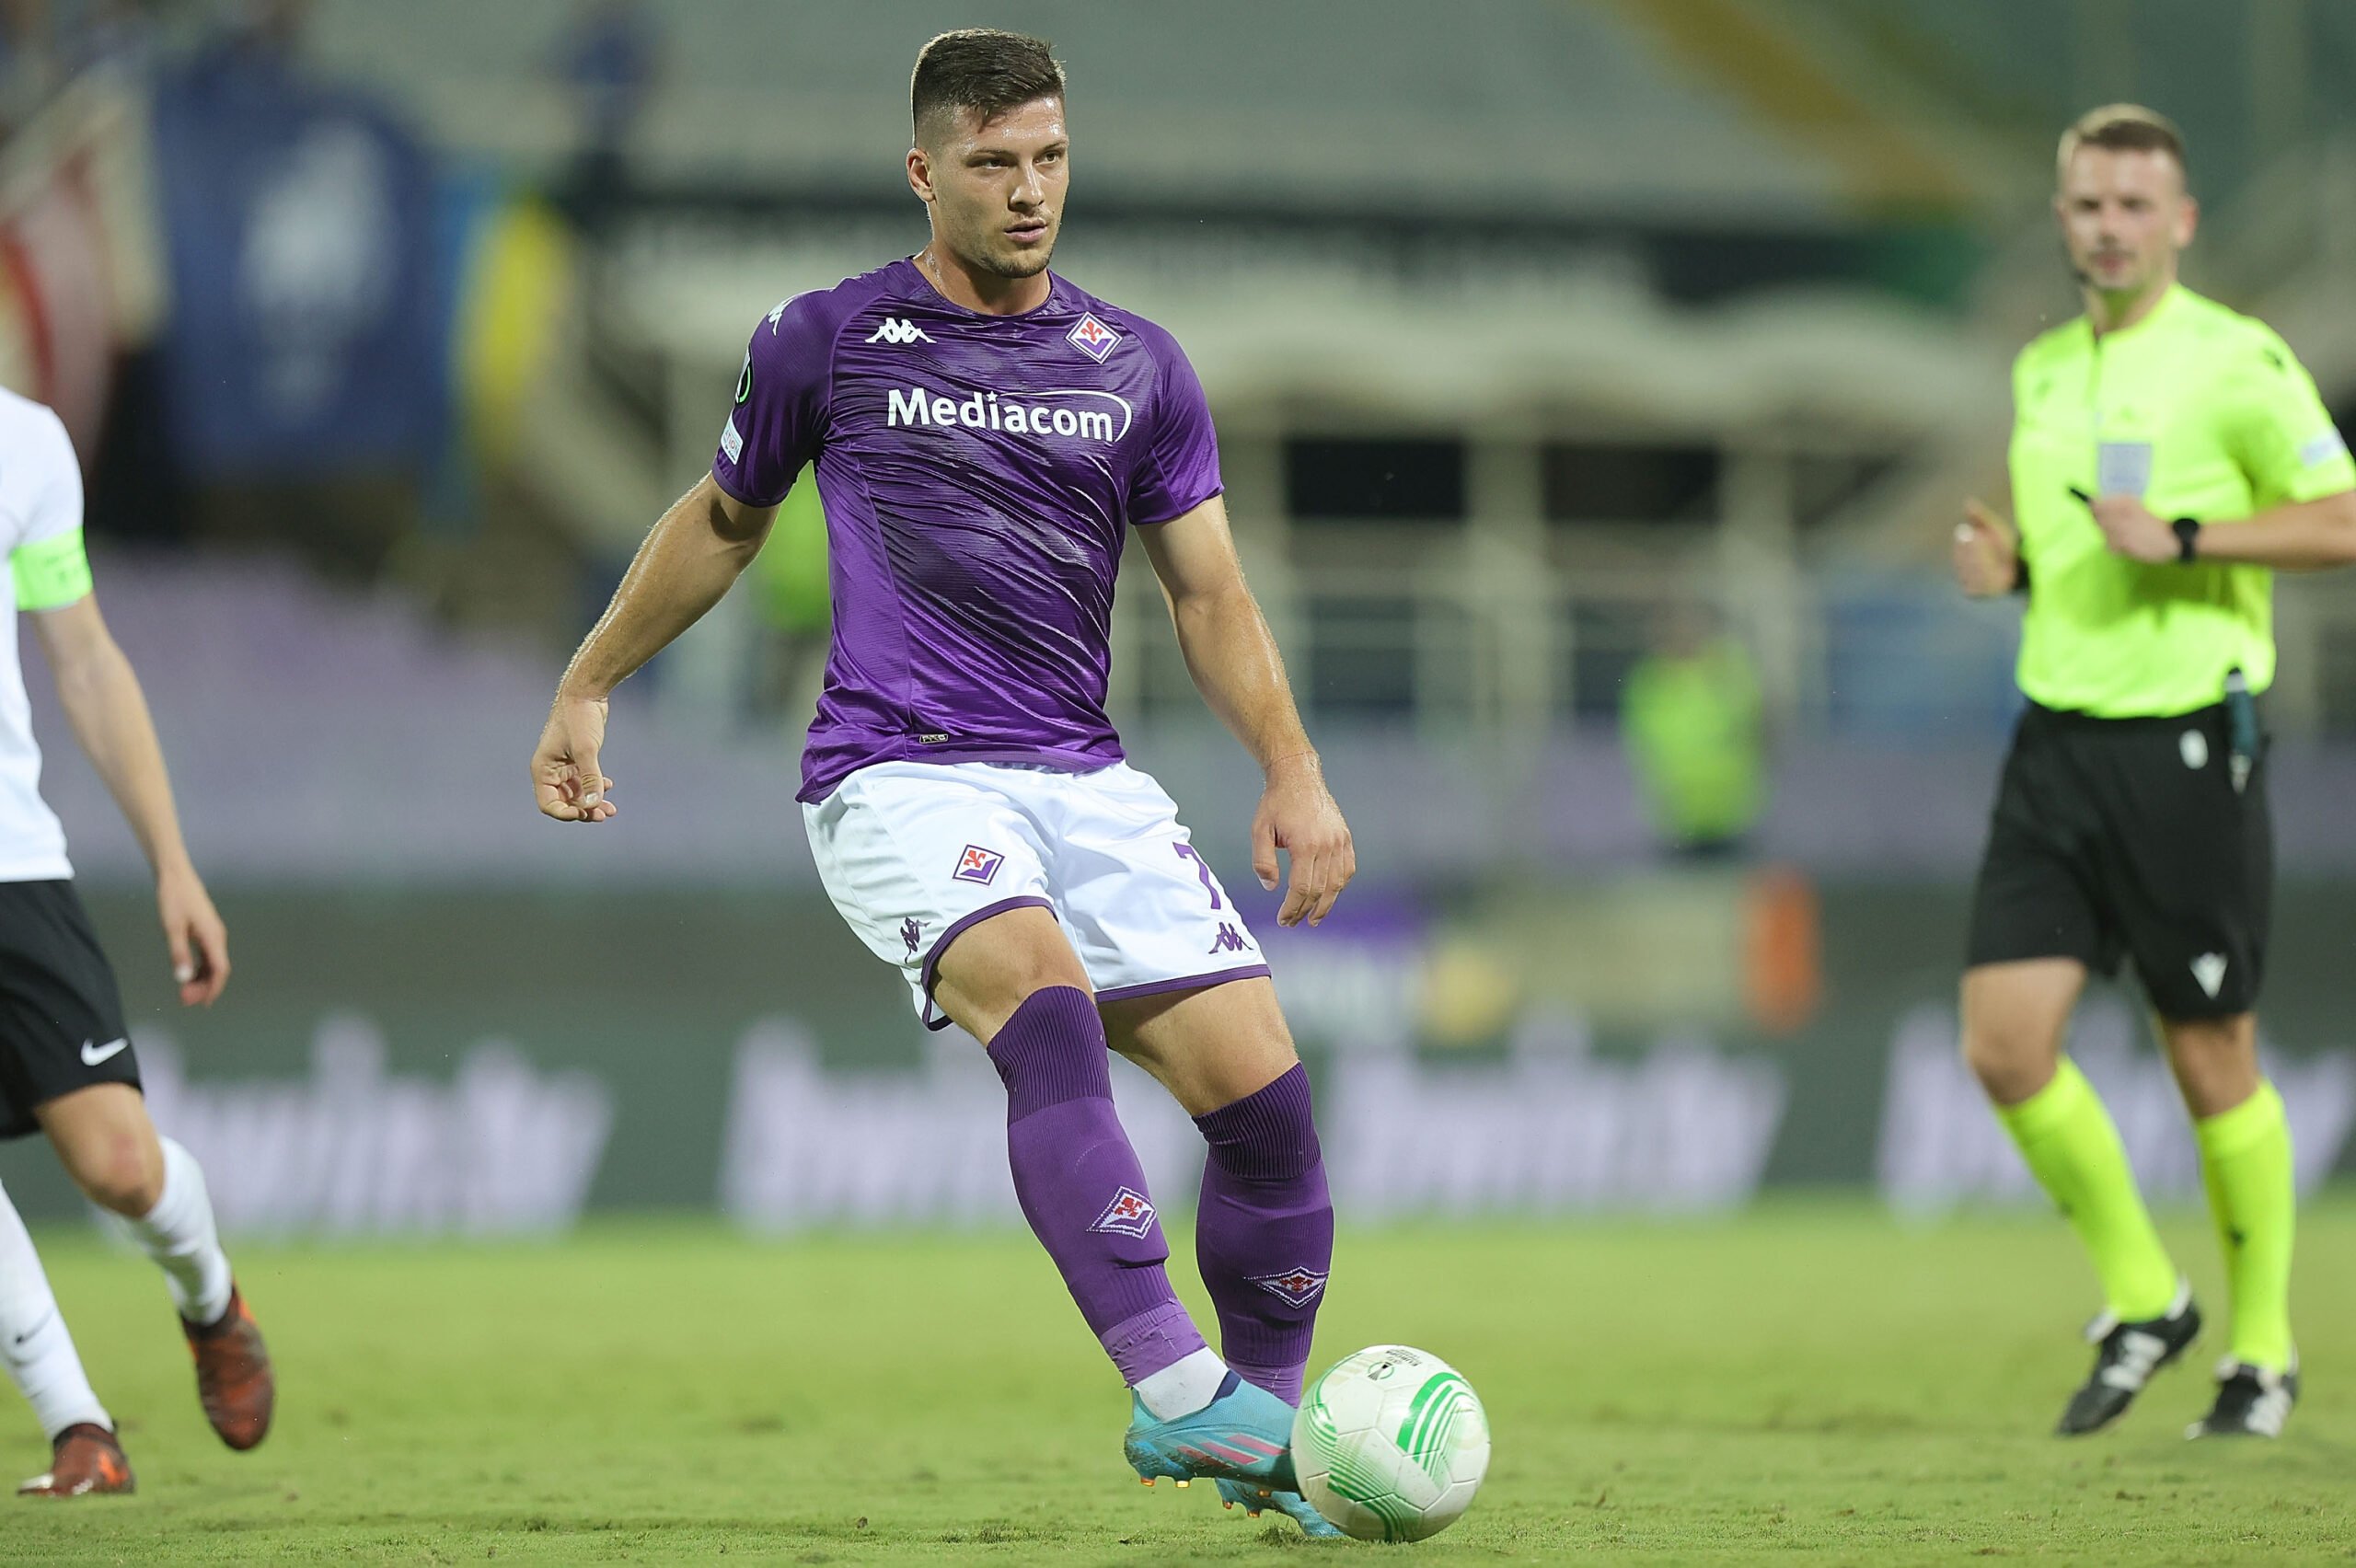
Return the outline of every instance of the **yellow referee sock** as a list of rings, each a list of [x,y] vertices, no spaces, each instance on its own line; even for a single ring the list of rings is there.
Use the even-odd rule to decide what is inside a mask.
[[[2292,1352],[2288,1294],[2295,1216],[2292,1147],[2283,1102],[2271,1082],[2261,1081],[2256,1092],[2235,1108],[2196,1122],[2206,1190],[2226,1263],[2232,1312],[2232,1355],[2237,1359],[2280,1374],[2289,1367]]]
[[[2048,1086],[2016,1105],[1997,1108],[1997,1113],[2038,1182],[2068,1219],[2092,1258],[2110,1311],[2124,1322],[2165,1316],[2175,1299],[2179,1277],[2148,1216],[2114,1124],[2090,1083],[2065,1055]]]

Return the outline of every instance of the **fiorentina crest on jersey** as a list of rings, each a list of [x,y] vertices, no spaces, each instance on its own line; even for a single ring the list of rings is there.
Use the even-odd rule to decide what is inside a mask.
[[[1145,1195],[1123,1185],[1091,1228],[1090,1230],[1143,1238],[1154,1224],[1157,1216],[1154,1206]]]
[[[1084,313],[1080,320],[1068,335],[1068,340],[1096,362],[1103,363],[1121,340],[1119,335],[1091,314]]]
[[[992,882],[1003,861],[1002,855],[981,847],[967,845],[964,850],[953,878],[986,885]]]
[[[1327,1283],[1328,1274],[1297,1266],[1281,1274],[1251,1277],[1248,1282],[1255,1285],[1296,1307],[1305,1306],[1321,1296]]]

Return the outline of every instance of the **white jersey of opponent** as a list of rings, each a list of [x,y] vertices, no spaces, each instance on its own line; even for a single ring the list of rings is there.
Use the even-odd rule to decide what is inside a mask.
[[[0,882],[64,880],[73,875],[63,826],[39,792],[41,755],[34,737],[19,656],[17,593],[12,584],[0,594]],[[0,388],[0,550],[12,559],[23,548],[73,534],[83,525],[83,493],[79,465],[62,421],[45,406]]]

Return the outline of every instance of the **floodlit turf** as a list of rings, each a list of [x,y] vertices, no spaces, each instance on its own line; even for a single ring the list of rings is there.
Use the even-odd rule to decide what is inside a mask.
[[[203,1428],[159,1281],[82,1232],[49,1232],[42,1247],[100,1391],[122,1421],[142,1488],[136,1498],[0,1505],[0,1562],[1167,1562],[1301,1560],[1290,1524],[1223,1513],[1209,1487],[1140,1489],[1118,1456],[1126,1403],[1043,1260],[1022,1238],[748,1240],[700,1222],[600,1227],[562,1243],[238,1249],[241,1278],[278,1355],[283,1390],[277,1430],[257,1453],[230,1455]],[[1736,1220],[1345,1233],[1319,1356],[1395,1338],[1453,1359],[1486,1399],[1497,1446],[1487,1489],[1461,1525],[1429,1544],[1324,1551],[1483,1561],[1936,1562],[1991,1555],[2087,1562],[2347,1561],[2356,1546],[2356,1204],[2341,1197],[2304,1216],[2298,1299],[2312,1389],[2281,1446],[2188,1446],[2178,1434],[2203,1405],[2214,1333],[2113,1433],[2065,1445],[2044,1433],[2086,1360],[2074,1332],[2091,1299],[2087,1274],[2059,1223],[2020,1216],[1906,1228],[1859,1205],[1784,1202]],[[2195,1216],[2167,1227],[2206,1302],[2223,1306],[2212,1245]],[[0,1447],[11,1477],[39,1470],[45,1453],[19,1407]]]

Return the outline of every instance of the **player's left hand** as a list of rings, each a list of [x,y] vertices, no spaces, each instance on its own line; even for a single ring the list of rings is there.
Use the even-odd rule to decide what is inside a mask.
[[[1264,888],[1273,891],[1277,885],[1279,847],[1290,853],[1290,878],[1277,918],[1280,925],[1290,928],[1305,920],[1313,927],[1321,923],[1356,871],[1356,856],[1350,832],[1323,779],[1321,764],[1313,752],[1279,760],[1271,769],[1253,826],[1253,868]]]
[[[180,1000],[184,1006],[209,1006],[223,992],[230,974],[225,926],[193,868],[183,865],[166,869],[157,878],[158,908]]]
[[[2150,565],[2176,561],[2179,553],[2179,542],[2171,525],[2150,512],[2139,496],[2108,495],[2091,499],[2086,504],[2113,553]]]

